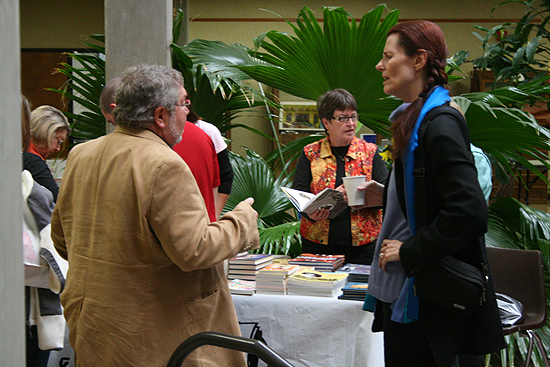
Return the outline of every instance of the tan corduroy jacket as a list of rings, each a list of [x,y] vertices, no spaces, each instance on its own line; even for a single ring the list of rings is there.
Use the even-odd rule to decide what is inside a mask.
[[[192,174],[182,159],[158,136],[150,131],[119,126],[109,135],[74,147],[69,155],[52,221],[52,236],[56,249],[70,262],[66,286],[61,297],[70,330],[70,342],[76,354],[77,367],[125,366],[164,367],[175,348],[189,336],[208,330],[240,335],[239,327],[221,262],[251,245],[256,248],[259,242],[256,215],[248,204],[242,203],[215,223],[210,223],[204,202]],[[195,350],[186,360],[185,366],[246,366],[244,355],[224,348],[204,346]]]

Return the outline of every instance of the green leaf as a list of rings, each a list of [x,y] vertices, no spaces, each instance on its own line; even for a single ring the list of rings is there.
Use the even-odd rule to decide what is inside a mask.
[[[534,62],[534,59],[541,39],[540,35],[539,37],[534,37],[528,44],[526,49],[526,53],[525,55],[528,62]]]
[[[523,62],[523,58],[526,52],[526,48],[524,47],[520,47],[515,53],[513,57],[512,68],[512,69],[516,70],[519,69],[520,64]]]
[[[292,36],[282,32],[273,31],[267,32],[260,45],[266,52],[255,52],[254,56],[264,61],[265,65],[255,64],[239,66],[239,69],[261,82],[290,94],[309,100],[315,100],[327,91],[336,88],[344,88],[355,96],[358,106],[358,112],[362,117],[361,123],[384,136],[389,136],[389,123],[387,118],[392,110],[401,103],[396,99],[387,97],[383,92],[381,74],[374,69],[381,57],[387,32],[398,20],[398,10],[392,10],[382,19],[387,7],[380,5],[364,15],[359,23],[341,8],[324,8],[323,27],[317,21],[314,13],[307,7],[302,8],[296,21],[296,25],[291,25],[296,35]]]
[[[230,152],[231,162],[235,175],[231,192],[226,208],[230,210],[236,206],[239,202],[249,197],[253,197],[255,201],[253,206],[258,213],[260,221],[281,212],[285,212],[293,207],[280,187],[287,182],[285,181],[276,180],[264,159],[254,152],[245,147],[246,159],[234,153]]]
[[[548,242],[550,239],[550,214],[523,204],[513,198],[507,197],[499,199],[489,207],[492,215],[500,221],[499,227],[504,235],[510,239],[507,243],[511,247],[512,239],[519,248],[542,250],[548,256]],[[496,227],[493,227],[493,233],[496,233]]]

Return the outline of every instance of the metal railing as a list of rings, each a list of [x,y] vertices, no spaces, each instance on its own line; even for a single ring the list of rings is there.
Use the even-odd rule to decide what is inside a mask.
[[[190,337],[180,344],[173,353],[166,367],[180,367],[183,362],[192,351],[203,345],[211,345],[240,351],[253,354],[257,356],[271,367],[294,367],[281,357],[261,341],[217,332],[201,332]]]

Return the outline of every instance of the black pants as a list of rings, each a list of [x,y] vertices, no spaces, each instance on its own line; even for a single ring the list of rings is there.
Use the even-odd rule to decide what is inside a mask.
[[[27,367],[47,367],[50,351],[46,351],[39,349],[38,344],[37,325],[33,326],[27,326],[26,341],[26,351]]]
[[[392,311],[389,304],[383,304],[384,355],[386,367],[436,367],[435,360],[429,342],[421,325],[418,321],[409,323],[398,323],[391,320]]]
[[[460,317],[447,312],[427,303],[423,302],[424,307],[419,317],[429,318],[434,313],[446,313],[446,317],[441,321],[442,327],[433,331],[435,335],[429,340],[422,325],[419,321],[404,324],[391,321],[392,312],[389,304],[378,301],[377,306],[382,312],[376,312],[376,317],[382,319],[382,325],[374,319],[377,325],[376,330],[384,330],[385,367],[419,367],[423,366],[432,367],[436,366],[455,367],[483,367],[483,356],[467,355],[456,355],[456,349],[464,335],[464,329],[457,327],[451,327],[452,324],[465,324],[464,320]],[[436,362],[434,350],[438,351],[438,357]]]

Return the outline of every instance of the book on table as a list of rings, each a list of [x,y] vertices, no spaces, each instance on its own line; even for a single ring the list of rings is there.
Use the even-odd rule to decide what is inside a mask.
[[[295,208],[301,213],[311,214],[320,209],[327,209],[331,212],[328,219],[333,219],[348,207],[348,204],[344,197],[343,193],[337,190],[330,188],[326,188],[317,194],[285,187],[281,187]]]
[[[269,254],[259,254],[241,253],[234,257],[230,258],[228,262],[230,266],[234,264],[238,264],[242,266],[254,266],[265,263],[273,261],[273,255]]]
[[[285,264],[277,264],[273,263],[266,266],[259,271],[259,276],[283,278],[289,275],[293,274],[301,269],[299,265]]]
[[[328,297],[334,297],[340,294],[342,289],[347,282],[348,274],[344,273],[322,272],[313,270],[303,269],[288,277],[287,286],[287,293],[290,295],[304,295]]]
[[[340,272],[347,272],[349,275],[348,282],[359,282],[368,283],[369,278],[371,270],[371,265],[355,264],[351,263],[347,263],[338,270]]]
[[[229,270],[233,270],[237,272],[248,273],[252,273],[256,271],[258,271],[267,266],[273,263],[270,262],[272,261],[268,261],[263,263],[257,264],[229,264]]]
[[[287,255],[273,255],[272,263],[277,264],[288,264],[288,261],[291,257]]]
[[[228,279],[241,279],[254,281],[259,270],[272,263],[273,255],[269,254],[256,254],[242,253],[228,260]]]
[[[332,255],[320,254],[302,253],[302,254],[293,259],[289,259],[289,264],[304,266],[313,266],[316,271],[334,271],[340,268],[343,264],[345,259],[345,255]]]
[[[228,281],[228,284],[230,291],[231,294],[246,295],[251,295],[255,293],[256,289],[256,285],[254,281],[250,281],[239,279],[233,279]]]
[[[255,281],[256,280],[256,276],[258,272],[256,272],[252,274],[236,273],[228,273],[227,278],[231,280],[234,279],[239,279],[251,281]]]
[[[286,279],[279,279],[278,280],[260,281],[256,280],[256,292],[259,294],[273,294],[286,295],[287,293],[286,289],[287,289]]]
[[[262,294],[286,294],[286,280],[288,276],[293,274],[300,270],[300,266],[295,265],[272,263],[261,269],[256,276],[257,293]]]
[[[338,297],[339,299],[350,300],[364,301],[366,296],[368,287],[368,283],[356,282],[348,282],[342,289],[343,294]]]

